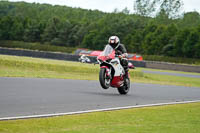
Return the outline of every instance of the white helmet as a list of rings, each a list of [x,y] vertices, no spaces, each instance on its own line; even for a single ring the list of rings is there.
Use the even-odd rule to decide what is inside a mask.
[[[120,43],[120,39],[116,36],[111,36],[108,41],[109,44],[114,48],[118,47],[118,46]]]

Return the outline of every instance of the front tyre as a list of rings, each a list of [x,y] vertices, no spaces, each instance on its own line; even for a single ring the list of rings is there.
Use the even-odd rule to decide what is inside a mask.
[[[126,84],[125,84],[121,87],[118,88],[118,92],[123,95],[125,95],[129,92],[130,86],[130,79],[128,78],[126,78]]]
[[[109,88],[111,79],[106,75],[106,68],[101,68],[99,74],[99,80],[102,88],[107,89]]]

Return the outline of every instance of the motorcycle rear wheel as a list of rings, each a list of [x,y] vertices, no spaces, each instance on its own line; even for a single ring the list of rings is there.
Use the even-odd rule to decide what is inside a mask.
[[[99,78],[100,84],[103,89],[108,89],[110,85],[111,79],[106,76],[106,68],[101,68],[99,74]]]
[[[130,87],[130,79],[128,78],[126,78],[126,84],[125,84],[121,87],[118,88],[118,92],[122,95],[126,95],[129,91]]]

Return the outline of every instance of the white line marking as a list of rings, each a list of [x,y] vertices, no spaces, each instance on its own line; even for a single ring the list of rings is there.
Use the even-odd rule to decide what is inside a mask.
[[[133,106],[119,107],[112,108],[100,109],[93,110],[81,111],[74,112],[60,113],[50,114],[34,115],[24,116],[10,117],[6,117],[0,118],[0,121],[9,120],[25,119],[36,118],[52,117],[57,116],[69,115],[80,114],[87,113],[98,112],[107,111],[120,110],[124,109],[139,108],[146,107],[159,106],[166,105],[181,104],[193,103],[200,102],[200,100],[195,100],[193,101],[187,101],[177,102],[161,103],[154,104],[140,105]]]

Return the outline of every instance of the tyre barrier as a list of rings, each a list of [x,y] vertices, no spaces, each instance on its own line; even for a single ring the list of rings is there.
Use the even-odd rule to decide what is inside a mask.
[[[78,61],[79,56],[77,55],[70,54],[64,53],[48,52],[37,51],[27,50],[14,49],[6,48],[0,48],[0,54],[8,55],[23,56],[33,57],[40,58],[54,59],[61,60],[76,61]]]

